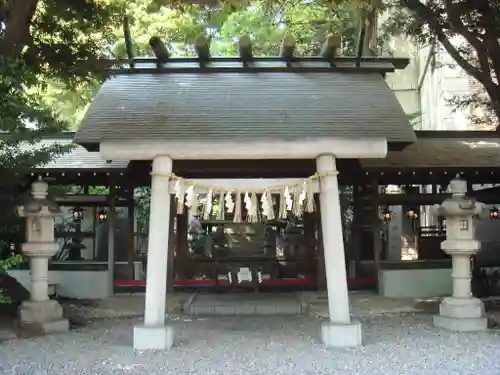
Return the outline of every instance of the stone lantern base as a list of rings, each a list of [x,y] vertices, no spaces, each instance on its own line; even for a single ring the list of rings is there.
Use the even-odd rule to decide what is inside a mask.
[[[69,321],[63,317],[63,310],[60,304],[54,300],[46,300],[44,301],[26,301],[22,303],[19,309],[19,315],[20,327],[23,332],[32,335],[43,335],[53,333],[67,332],[69,329]]]
[[[487,319],[484,312],[484,306],[481,300],[474,297],[464,298],[459,298],[449,297],[444,299],[440,305],[440,314],[435,316],[433,320],[435,326],[441,328],[453,331],[482,331],[487,329]]]

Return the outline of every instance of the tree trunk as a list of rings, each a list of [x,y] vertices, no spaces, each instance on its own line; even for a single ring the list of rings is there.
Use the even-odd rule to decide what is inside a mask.
[[[377,55],[377,44],[378,11],[380,7],[380,0],[371,0],[370,8],[369,12],[362,9],[360,11],[360,32],[364,26],[365,28],[365,32],[364,37],[362,43],[362,56],[366,56],[369,57]]]
[[[5,23],[7,26],[3,37],[0,41],[0,55],[5,58],[17,59],[21,55],[25,46],[29,43],[30,37],[30,28],[39,0],[15,0],[11,2],[11,7],[8,13],[8,17]]]

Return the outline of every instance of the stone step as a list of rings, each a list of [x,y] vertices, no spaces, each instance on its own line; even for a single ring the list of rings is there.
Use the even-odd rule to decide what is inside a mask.
[[[298,315],[306,313],[307,308],[298,298],[294,293],[289,293],[284,295],[275,293],[271,294],[251,293],[233,293],[231,294],[195,294],[193,298],[186,302],[183,309],[186,314],[196,316],[210,316],[219,315],[232,316],[265,315]]]

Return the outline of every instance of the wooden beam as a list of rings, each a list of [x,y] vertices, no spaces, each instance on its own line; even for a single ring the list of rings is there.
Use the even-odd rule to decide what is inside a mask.
[[[392,205],[396,206],[401,205],[427,205],[440,204],[447,198],[451,196],[448,194],[378,194],[378,201],[380,205]],[[371,200],[371,197],[365,197],[364,200]]]
[[[108,196],[104,195],[69,195],[64,197],[55,197],[54,201],[61,206],[108,206]],[[123,206],[127,204],[128,200],[125,198],[119,198],[115,197],[115,206]]]
[[[451,194],[429,194],[379,194],[378,199],[380,205],[405,205],[409,206],[416,205],[428,205],[441,204],[446,199],[450,198]],[[467,196],[475,198],[478,201],[488,204],[496,204],[500,202],[500,198],[494,191],[484,190],[485,191],[479,190],[477,191],[469,192]],[[366,197],[365,200],[370,200],[370,197]]]

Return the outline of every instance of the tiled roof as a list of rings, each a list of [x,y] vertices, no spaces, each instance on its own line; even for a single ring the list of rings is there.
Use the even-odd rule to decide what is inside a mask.
[[[479,139],[463,138],[436,138],[432,139],[420,139],[400,152],[389,152],[387,158],[383,159],[365,159],[361,161],[363,167],[368,168],[376,168],[380,169],[387,168],[443,168],[464,167],[468,168],[481,167],[500,167],[500,139],[490,138]]]
[[[491,168],[500,167],[500,137],[495,137],[493,132],[417,132],[418,140],[401,151],[390,151],[386,159],[365,159],[360,161],[364,168],[388,169],[401,168],[450,168],[459,167],[472,168],[476,167]],[[90,152],[78,144],[71,152],[57,158],[43,168],[58,169],[101,169],[126,168],[129,161],[115,161],[108,163],[100,157],[99,152]],[[38,144],[42,146],[47,146],[56,143],[67,145],[73,142],[67,135],[65,139],[45,139]]]
[[[113,161],[109,163],[105,160],[101,158],[99,152],[90,152],[81,146],[76,145],[71,151],[56,158],[41,168],[47,169],[90,169],[116,169],[126,168],[129,162],[127,161]],[[72,144],[72,139],[44,139],[35,146],[31,147],[39,147],[50,146],[55,144],[68,145]]]
[[[297,139],[321,137],[377,137],[386,136],[390,142],[410,143],[416,139],[415,135],[406,115],[392,92],[379,72],[306,72],[294,71],[244,72],[203,72],[199,69],[188,72],[128,74],[118,75],[106,81],[94,99],[75,137],[76,143],[88,145],[99,143],[101,139],[165,139],[181,141],[193,139],[241,141],[263,139]]]

